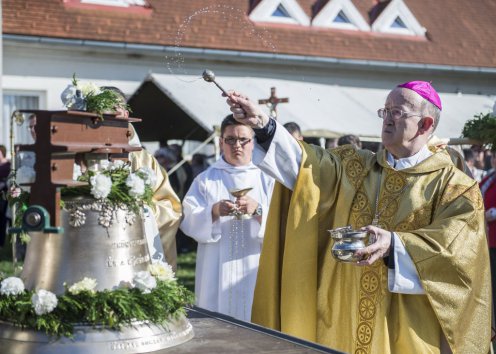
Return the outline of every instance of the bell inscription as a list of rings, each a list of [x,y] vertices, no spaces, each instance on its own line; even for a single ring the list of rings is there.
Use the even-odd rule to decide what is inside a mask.
[[[31,232],[31,241],[28,245],[25,265],[22,276],[28,289],[36,289],[41,288],[60,294],[64,292],[64,283],[69,286],[78,282],[85,277],[95,278],[97,285],[96,290],[112,289],[118,287],[121,281],[131,282],[133,275],[137,272],[146,270],[151,260],[140,216],[136,217],[133,223],[129,224],[124,221],[126,216],[129,211],[115,208],[114,223],[106,227],[99,224],[99,211],[83,210],[86,216],[84,225],[76,227],[70,225],[70,213],[65,210],[61,211],[62,224],[66,232],[62,234],[46,234],[38,232]],[[40,253],[41,248],[44,252]]]

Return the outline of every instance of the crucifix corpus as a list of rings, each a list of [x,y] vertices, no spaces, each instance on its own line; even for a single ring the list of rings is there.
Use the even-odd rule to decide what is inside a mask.
[[[278,98],[276,95],[276,89],[275,87],[271,87],[271,94],[269,98],[267,99],[259,99],[258,103],[261,104],[265,104],[269,107],[270,111],[270,116],[275,119],[277,119],[277,105],[280,103],[287,103],[289,102],[289,98]]]

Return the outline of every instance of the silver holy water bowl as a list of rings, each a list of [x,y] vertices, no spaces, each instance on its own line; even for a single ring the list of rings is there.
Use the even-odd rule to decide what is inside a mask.
[[[331,251],[333,257],[342,262],[346,262],[348,263],[361,261],[363,257],[356,257],[355,254],[356,251],[365,247],[369,244],[369,235],[367,231],[354,230],[349,226],[328,230],[333,241],[333,245]]]

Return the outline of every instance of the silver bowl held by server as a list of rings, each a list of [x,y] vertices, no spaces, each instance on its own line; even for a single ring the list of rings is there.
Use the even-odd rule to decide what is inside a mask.
[[[369,245],[369,235],[367,231],[354,230],[349,226],[328,230],[333,241],[333,245],[331,251],[333,257],[342,262],[357,262],[363,259],[354,255],[356,251]]]

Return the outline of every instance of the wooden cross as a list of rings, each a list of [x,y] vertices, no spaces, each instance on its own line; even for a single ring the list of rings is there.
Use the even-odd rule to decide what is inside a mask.
[[[278,98],[276,95],[276,89],[275,87],[271,87],[271,94],[269,98],[267,99],[259,99],[258,103],[261,104],[265,104],[269,107],[270,111],[270,116],[275,119],[277,119],[277,105],[280,103],[287,103],[289,102],[289,98]]]

